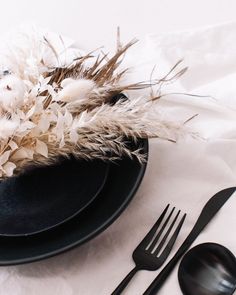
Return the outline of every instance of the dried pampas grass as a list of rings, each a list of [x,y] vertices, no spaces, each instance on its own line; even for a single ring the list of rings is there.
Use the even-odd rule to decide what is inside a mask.
[[[61,64],[58,53],[50,42],[45,38],[39,42],[40,46],[34,46],[24,51],[23,47],[15,49],[14,54],[15,64],[3,72],[0,82],[0,178],[8,177],[20,172],[33,163],[39,165],[47,165],[57,160],[59,156],[67,156],[72,154],[79,158],[88,159],[99,158],[105,160],[114,160],[120,158],[124,155],[137,158],[141,163],[145,161],[145,157],[140,150],[131,150],[127,143],[128,139],[136,140],[140,138],[149,138],[158,137],[172,140],[169,136],[169,132],[180,127],[173,122],[166,122],[162,120],[157,111],[153,107],[161,95],[128,99],[122,94],[129,90],[136,90],[162,84],[177,78],[185,72],[186,68],[176,72],[176,68],[179,63],[162,79],[130,84],[120,83],[127,70],[118,70],[126,52],[136,41],[132,41],[124,46],[118,43],[117,52],[111,57],[104,54],[94,57],[92,53],[76,57],[68,64]],[[53,66],[46,63],[43,57],[46,49],[54,54],[57,64]]]

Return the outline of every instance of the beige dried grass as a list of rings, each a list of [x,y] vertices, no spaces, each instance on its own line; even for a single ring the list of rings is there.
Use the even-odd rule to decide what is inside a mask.
[[[119,70],[125,53],[138,41],[134,40],[123,46],[118,39],[117,52],[111,57],[107,54],[101,54],[94,58],[94,51],[77,58],[70,64],[66,66],[59,66],[47,69],[40,78],[39,83],[29,90],[22,106],[14,108],[10,111],[0,107],[1,117],[6,119],[5,130],[9,130],[9,134],[2,138],[0,133],[0,179],[24,171],[29,165],[49,165],[55,161],[61,156],[65,157],[71,154],[79,158],[90,160],[97,158],[113,161],[124,156],[135,158],[142,164],[145,160],[145,156],[139,148],[133,150],[126,140],[136,141],[141,138],[148,138],[159,137],[174,141],[170,136],[170,131],[177,130],[180,126],[174,122],[166,122],[161,120],[158,112],[153,110],[157,100],[162,96],[161,89],[162,85],[179,78],[185,72],[186,68],[176,71],[181,61],[176,64],[162,79],[126,84],[120,82],[128,69]],[[154,86],[160,86],[156,96],[152,94],[148,97],[132,99],[122,98],[114,104],[113,98],[129,90],[139,90]],[[73,98],[74,92],[68,97],[59,96],[67,89],[67,94],[71,88],[78,91],[77,95],[85,93],[80,99]],[[44,40],[57,57],[57,53],[48,40]],[[11,130],[13,122],[17,125],[13,131]],[[87,61],[90,59],[94,61],[88,66]],[[61,87],[68,80],[69,86]],[[45,66],[44,62],[40,62]]]

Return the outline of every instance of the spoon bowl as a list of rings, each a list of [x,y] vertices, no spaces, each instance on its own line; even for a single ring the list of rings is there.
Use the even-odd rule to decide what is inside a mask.
[[[194,247],[185,255],[180,264],[178,274],[179,284],[184,295],[232,295],[236,288],[236,258],[228,249],[221,245],[214,243],[205,243]]]

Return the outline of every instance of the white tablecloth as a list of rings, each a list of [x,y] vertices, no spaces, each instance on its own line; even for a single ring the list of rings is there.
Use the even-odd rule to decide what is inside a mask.
[[[180,95],[168,95],[160,101],[159,107],[165,117],[183,122],[194,114],[199,114],[185,126],[190,130],[200,134],[200,138],[195,138],[189,135],[181,136],[176,144],[162,140],[150,140],[150,155],[147,170],[141,186],[134,199],[120,218],[98,237],[83,246],[61,255],[47,260],[26,265],[0,268],[0,295],[39,295],[43,294],[72,295],[108,295],[134,265],[131,256],[133,250],[157,218],[165,206],[170,203],[187,213],[187,218],[171,255],[175,252],[191,229],[203,206],[210,197],[219,190],[236,184],[236,41],[236,23],[230,23],[215,27],[210,27],[192,31],[149,36],[140,42],[126,57],[126,65],[135,66],[129,75],[128,80],[148,80],[152,69],[156,63],[156,75],[161,75],[179,59],[184,58],[183,64],[189,66],[189,71],[176,83],[168,86],[164,91],[177,92],[185,92],[212,96],[203,98]],[[206,229],[197,239],[194,244],[206,242],[215,242],[223,244],[236,254],[236,241],[234,229],[236,225],[236,193],[225,205]],[[134,295],[142,294],[158,272],[141,271],[123,294]],[[161,295],[176,295],[181,294],[177,279],[177,266],[159,293]]]

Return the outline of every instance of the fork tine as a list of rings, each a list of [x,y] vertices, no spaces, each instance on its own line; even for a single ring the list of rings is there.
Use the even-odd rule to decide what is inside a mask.
[[[177,238],[183,224],[186,217],[186,214],[184,214],[177,227],[175,231],[169,241],[165,248],[162,252],[160,256],[158,257],[163,261],[165,261],[169,254]]]
[[[148,248],[147,250],[150,252],[152,252],[156,245],[160,237],[167,225],[175,209],[175,207],[173,207],[173,208],[169,214],[165,222],[160,230],[154,239],[151,244]]]
[[[143,248],[145,249],[148,245],[155,234],[163,219],[170,205],[171,204],[168,204],[156,222],[140,243],[136,248],[136,249],[139,248]]]
[[[169,235],[179,215],[181,211],[179,210],[171,224],[168,229],[166,233],[159,244],[155,251],[153,253],[154,255],[158,255],[158,254],[163,246]]]

